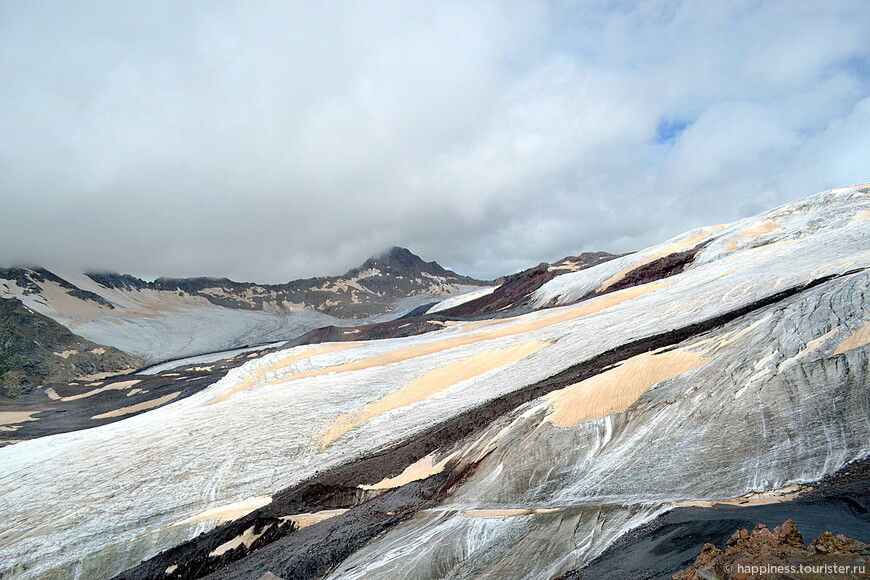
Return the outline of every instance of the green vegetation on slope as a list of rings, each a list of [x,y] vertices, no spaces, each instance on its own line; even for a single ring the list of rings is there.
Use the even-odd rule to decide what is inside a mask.
[[[95,373],[120,372],[138,368],[142,365],[142,360],[114,348],[99,345],[74,334],[67,328],[47,317],[31,310],[18,300],[2,298],[0,302],[0,395],[12,398],[18,398],[48,382],[64,381]]]

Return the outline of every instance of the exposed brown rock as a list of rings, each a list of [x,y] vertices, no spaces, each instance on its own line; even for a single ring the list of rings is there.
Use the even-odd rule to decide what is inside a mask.
[[[500,287],[490,294],[443,311],[438,314],[456,318],[475,318],[512,316],[531,309],[529,305],[531,295],[547,282],[567,272],[582,270],[613,259],[620,256],[604,252],[589,252],[574,256],[569,256],[553,264],[543,263],[518,273],[505,277]]]
[[[140,367],[143,363],[139,358],[114,348],[92,342],[72,333],[69,329],[48,317],[32,310],[17,299],[0,298],[0,398],[17,399],[50,382],[68,381],[94,374],[128,372]]]
[[[793,520],[789,519],[772,531],[760,523],[750,532],[743,528],[735,532],[722,550],[711,544],[705,544],[692,566],[673,576],[673,580],[732,580],[785,578],[803,580],[814,580],[826,578],[838,578],[861,579],[870,578],[870,545],[846,537],[841,534],[823,533],[805,549],[802,536]]]
[[[698,253],[705,247],[707,243],[703,243],[686,251],[672,253],[638,267],[628,273],[619,281],[609,286],[605,292],[611,292],[638,285],[660,280],[680,273],[693,263]]]

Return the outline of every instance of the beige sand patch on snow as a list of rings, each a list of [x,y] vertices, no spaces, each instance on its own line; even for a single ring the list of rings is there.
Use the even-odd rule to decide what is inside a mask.
[[[833,354],[838,355],[842,354],[848,351],[862,347],[870,343],[870,324],[865,322],[861,328],[851,333],[849,337],[848,337],[839,344]]]
[[[7,425],[40,420],[34,417],[32,416],[36,414],[40,411],[34,411],[30,412],[26,411],[0,411],[0,425]]]
[[[90,418],[93,420],[118,417],[158,407],[176,398],[181,392],[174,392],[152,400],[129,406],[120,408],[106,413],[96,415]]]
[[[567,263],[556,265],[552,265],[547,268],[547,272],[558,271],[563,271],[570,272],[577,271],[584,268],[584,264],[581,262],[565,262]]]
[[[349,509],[334,509],[330,510],[325,510],[314,512],[303,513],[280,517],[281,521],[294,521],[297,525],[297,529],[300,530],[311,526],[321,522],[346,513]]]
[[[401,473],[394,477],[385,478],[379,482],[371,485],[359,485],[358,487],[365,490],[374,490],[389,489],[403,486],[411,482],[421,480],[443,471],[446,465],[459,452],[454,452],[440,461],[435,461],[436,453],[432,453],[422,458],[409,466]]]
[[[546,316],[543,316],[536,320],[531,320],[521,327],[523,332],[538,330],[545,327],[579,318],[605,310],[642,296],[672,285],[674,281],[668,280],[661,280],[654,282],[627,288],[579,303],[575,307]]]
[[[220,524],[235,520],[271,503],[273,498],[270,496],[255,496],[236,502],[207,509],[189,518],[173,523],[172,526],[176,526],[199,522],[205,522],[218,519]]]
[[[572,305],[553,310],[538,311],[511,318],[478,321],[464,324],[460,330],[464,332],[492,326],[497,327],[487,332],[474,335],[479,338],[473,342],[516,335],[537,330],[597,313],[674,284],[672,280],[659,280],[659,281],[631,287],[610,293]]]
[[[272,526],[265,526],[260,533],[254,533],[255,526],[251,526],[242,534],[222,544],[209,553],[209,557],[215,557],[220,556],[229,551],[237,548],[244,544],[246,548],[250,549],[254,542],[261,537]]]
[[[707,500],[689,500],[677,502],[671,502],[669,505],[676,507],[712,507],[717,504],[723,504],[739,506],[745,506],[766,505],[791,501],[812,490],[812,488],[794,484],[782,488],[760,492],[751,492],[743,496],[719,501]]]
[[[753,254],[764,252],[772,249],[786,246],[803,241],[803,240],[799,238],[784,240],[759,246],[745,251],[744,255],[749,256]],[[765,259],[771,259],[770,257]]]
[[[135,380],[123,381],[112,383],[103,387],[75,395],[60,397],[60,400],[65,401],[73,401],[88,397],[111,390],[123,390],[141,382],[140,378]]]
[[[135,372],[136,369],[131,368],[126,370],[109,371],[105,372],[91,374],[78,377],[78,381],[92,381],[101,380],[112,377],[122,375],[127,375]]]
[[[76,354],[80,354],[78,350],[64,350],[66,351],[58,352],[53,352],[53,354],[62,358],[67,359],[72,355]]]
[[[822,347],[831,337],[839,332],[839,328],[835,327],[835,328],[813,340],[807,342],[806,347],[795,355],[782,361],[777,368],[776,372],[779,374],[798,363],[803,358]]]
[[[110,309],[91,300],[83,300],[69,294],[68,290],[53,281],[47,280],[39,284],[42,288],[42,295],[49,306],[36,306],[42,314],[55,314],[74,319],[64,325],[68,327],[73,327],[85,321],[101,318],[109,313]]]
[[[527,343],[488,352],[480,353],[433,370],[413,380],[405,386],[374,401],[357,410],[338,417],[329,423],[328,429],[319,437],[320,446],[324,448],[337,438],[373,418],[396,409],[420,402],[446,390],[461,382],[502,367],[526,357],[549,344],[538,341],[532,341]]]
[[[684,348],[665,352],[655,351],[638,355],[624,361],[614,368],[564,388],[545,395],[543,399],[552,403],[552,411],[544,420],[562,427],[571,427],[586,421],[605,417],[616,412],[623,412],[639,399],[642,394],[655,384],[706,365],[713,360],[701,358],[708,351],[690,352]]]
[[[762,235],[778,230],[781,226],[773,221],[769,220],[762,223],[752,226],[740,231],[738,235],[743,237],[752,238],[756,238]]]
[[[751,226],[742,230],[736,234],[735,239],[732,239],[726,246],[725,251],[731,251],[738,249],[743,245],[739,240],[752,240],[765,234],[773,232],[781,228],[779,224],[773,221],[768,221]]]
[[[627,288],[613,292],[553,311],[535,312],[508,319],[497,319],[469,323],[461,330],[473,329],[502,324],[505,328],[498,328],[480,335],[486,338],[509,336],[539,330],[546,327],[594,314],[647,294],[672,285],[674,281],[668,280],[660,280],[653,282]],[[520,321],[513,324],[506,324],[512,321]]]

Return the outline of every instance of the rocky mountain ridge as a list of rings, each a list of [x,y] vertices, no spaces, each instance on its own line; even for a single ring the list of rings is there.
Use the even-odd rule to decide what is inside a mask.
[[[341,318],[362,318],[385,313],[395,300],[418,295],[430,295],[437,296],[455,293],[468,288],[483,286],[491,283],[460,275],[445,269],[435,262],[426,262],[405,248],[394,247],[381,254],[368,259],[361,266],[352,269],[340,276],[327,276],[296,280],[282,284],[261,284],[233,281],[227,278],[158,278],[151,283],[125,274],[103,273],[84,273],[87,277],[106,289],[133,291],[151,290],[180,292],[196,297],[201,297],[216,305],[234,309],[262,311],[277,311],[307,308]]]
[[[870,559],[870,544],[848,538],[844,535],[826,532],[813,539],[805,548],[804,538],[793,520],[789,519],[772,531],[762,523],[751,530],[743,529],[736,531],[721,550],[712,544],[705,544],[691,567],[673,576],[673,580],[706,580],[710,578],[725,580],[744,578],[749,576],[764,577],[775,577],[780,575],[798,580],[817,580],[839,576],[846,576],[853,580],[870,579],[870,569],[867,564]]]
[[[93,379],[135,370],[142,366],[141,360],[113,348],[93,343],[75,335],[66,328],[47,317],[33,311],[16,299],[0,298],[0,397],[17,398],[50,382],[66,381],[90,375]]]
[[[150,283],[127,274],[91,273],[61,277],[41,268],[0,268],[0,296],[19,299],[32,310],[50,317],[88,340],[112,346],[139,357],[149,364],[203,353],[291,339],[315,328],[329,326],[353,326],[364,322],[376,322],[397,317],[422,304],[437,301],[440,297],[493,284],[456,274],[433,262],[426,262],[406,249],[395,247],[340,276],[320,277],[273,285],[237,282],[224,278],[160,278]]]

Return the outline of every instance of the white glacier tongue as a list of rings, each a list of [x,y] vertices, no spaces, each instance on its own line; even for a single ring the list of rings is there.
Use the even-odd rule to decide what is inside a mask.
[[[343,561],[331,578],[548,578],[588,562],[621,534],[680,500],[717,500],[816,479],[868,453],[870,404],[867,379],[870,192],[864,187],[829,192],[729,227],[701,229],[665,244],[673,254],[706,243],[688,268],[671,277],[602,294],[579,303],[506,319],[453,324],[437,332],[400,339],[299,347],[252,360],[199,394],[117,423],[0,448],[0,573],[23,578],[107,578],[217,526],[221,518],[196,517],[209,510],[275,494],[330,467],[379,452],[416,437],[434,425],[539,382],[594,357],[667,335],[670,343],[637,350],[600,374],[532,399],[472,435],[445,443],[439,454],[415,466],[424,474],[475,465],[473,473],[441,504],[388,530]],[[538,291],[540,303],[570,302],[617,283],[633,268],[663,256],[661,247],[553,279]]]

